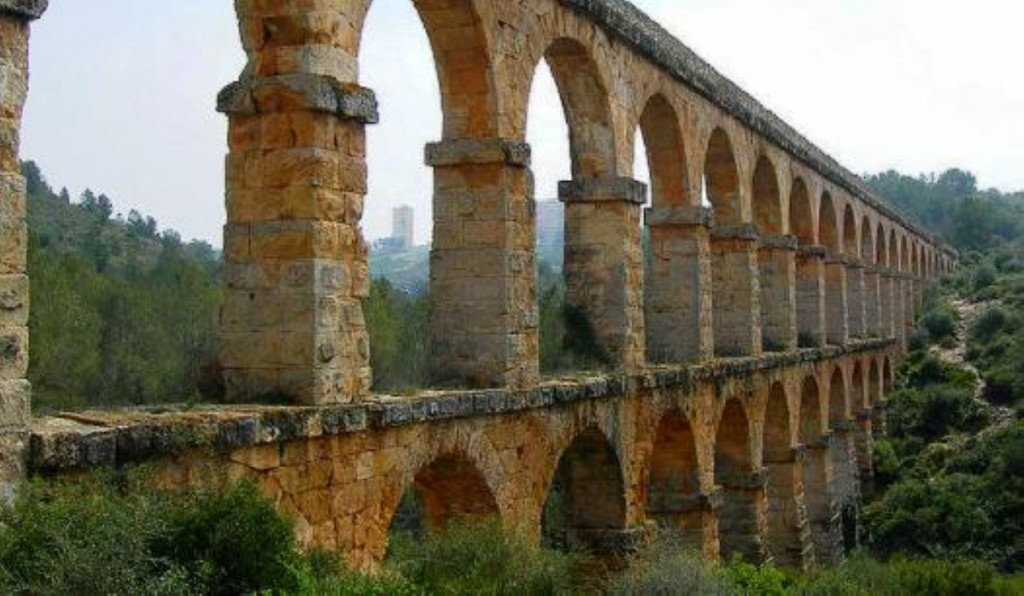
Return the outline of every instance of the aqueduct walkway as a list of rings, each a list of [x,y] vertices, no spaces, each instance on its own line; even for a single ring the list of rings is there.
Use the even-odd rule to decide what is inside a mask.
[[[7,482],[25,473],[70,474],[91,468],[149,462],[169,484],[249,477],[298,520],[305,540],[342,549],[352,561],[366,565],[382,556],[399,500],[411,487],[429,524],[472,515],[500,515],[506,524],[556,542],[580,542],[599,548],[623,548],[652,525],[677,527],[707,552],[802,565],[835,560],[854,539],[859,485],[871,477],[870,452],[894,369],[927,281],[955,266],[956,254],[872,194],[860,181],[625,1],[619,0],[415,0],[435,56],[444,118],[441,140],[425,149],[426,162],[435,169],[434,245],[431,262],[431,351],[436,381],[477,389],[394,398],[372,394],[367,333],[360,304],[368,289],[367,253],[359,227],[367,180],[365,127],[378,119],[373,91],[359,86],[359,45],[369,0],[237,0],[236,7],[248,66],[217,100],[229,120],[221,358],[231,398],[239,403],[267,393],[285,393],[304,406],[155,413],[121,412],[32,419],[29,408],[25,204],[17,156],[20,113],[27,94],[28,22],[42,14],[46,0],[0,0],[0,463]],[[544,59],[552,69],[569,124],[573,177],[559,186],[566,209],[566,300],[586,315],[615,371],[556,382],[539,379],[531,150],[525,143],[528,98],[536,67]],[[652,181],[650,189],[632,178],[635,134],[643,134]],[[641,222],[651,238],[645,273]],[[705,187],[712,207],[701,206]]]

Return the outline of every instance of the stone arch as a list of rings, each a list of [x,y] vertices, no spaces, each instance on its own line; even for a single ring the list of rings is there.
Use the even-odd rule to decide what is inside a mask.
[[[439,457],[417,472],[394,512],[390,526],[391,531],[405,531],[420,532],[424,530],[443,531],[450,523],[479,520],[501,515],[495,497],[482,473],[468,457],[460,453],[451,453]]]
[[[830,377],[828,410],[829,412],[829,428],[834,431],[838,428],[842,428],[847,419],[848,405],[848,396],[845,376],[841,366],[836,365]]]
[[[780,188],[775,166],[767,156],[762,155],[758,158],[753,177],[753,202],[754,222],[758,231],[761,235],[774,236],[781,236],[783,232],[782,210]]]
[[[684,206],[688,203],[688,186],[685,147],[678,114],[672,105],[663,94],[658,93],[649,99],[639,120],[639,127],[646,148],[651,182],[651,198],[653,207]]]
[[[762,241],[758,253],[762,347],[763,351],[789,351],[797,346],[795,299],[793,284],[795,269],[794,254],[790,247],[779,246],[778,239],[783,236],[785,225],[781,202],[782,198],[775,166],[767,156],[762,155],[758,159],[753,178],[753,203],[754,223]]]
[[[655,520],[660,528],[682,532],[685,541],[695,547],[701,547],[703,535],[703,510],[700,498],[700,469],[695,437],[690,421],[685,414],[676,409],[662,417],[657,427],[645,487],[645,509],[648,517]]]
[[[831,252],[838,254],[840,251],[840,242],[838,232],[838,219],[832,197],[827,191],[821,196],[819,211],[819,243]]]
[[[472,0],[416,0],[413,4],[428,36],[434,58],[443,114],[443,136],[444,140],[473,138],[494,138],[498,136],[498,98],[487,30],[478,11],[479,3]],[[372,0],[359,0],[345,3],[353,34],[338,36],[342,46],[357,62],[367,15],[371,8]],[[356,81],[359,77],[358,63],[347,66],[351,72],[343,81]],[[287,35],[290,29],[286,27],[281,29],[283,35]]]
[[[763,430],[763,460],[766,472],[767,522],[766,532],[768,549],[772,554],[776,563],[788,566],[800,565],[802,548],[799,535],[801,513],[798,508],[799,500],[799,479],[790,424],[790,413],[785,388],[781,383],[774,383],[770,390],[765,412]]]
[[[801,246],[810,246],[815,245],[814,220],[810,194],[803,179],[797,176],[794,180],[790,195],[789,228],[792,234],[796,236]]]
[[[742,224],[742,212],[739,171],[732,143],[727,132],[721,127],[714,129],[709,138],[705,154],[703,173],[707,196],[712,206],[716,224],[725,226]]]
[[[843,240],[842,251],[845,255],[856,258],[860,256],[859,254],[860,246],[855,213],[850,203],[846,203],[843,210]]]
[[[751,561],[760,561],[762,557],[762,547],[759,531],[760,504],[763,499],[763,490],[754,488],[751,482],[754,470],[751,456],[750,439],[751,431],[747,415],[739,400],[731,398],[726,404],[721,416],[716,433],[714,469],[715,483],[723,488],[723,500],[717,514],[720,543],[720,553],[723,559],[727,560],[738,554]]]
[[[542,56],[549,66],[560,96],[569,130],[572,174],[574,179],[597,178],[614,175],[616,168],[616,148],[609,95],[599,68],[587,47],[575,39],[560,36],[550,44]]]
[[[599,546],[604,532],[624,529],[626,521],[625,485],[618,455],[608,438],[597,427],[590,427],[575,437],[562,453],[555,468],[543,509],[541,527],[544,542],[552,547],[567,548],[582,546],[592,548]]]

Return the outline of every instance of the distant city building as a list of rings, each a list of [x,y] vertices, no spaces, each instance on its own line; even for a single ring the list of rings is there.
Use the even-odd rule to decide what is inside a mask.
[[[415,216],[413,207],[405,205],[393,209],[393,227],[392,238],[397,246],[402,250],[409,250],[415,246],[414,240],[414,228]]]
[[[561,267],[564,242],[564,206],[559,200],[549,200],[536,202],[537,255],[539,259],[547,261],[551,265],[557,268]]]

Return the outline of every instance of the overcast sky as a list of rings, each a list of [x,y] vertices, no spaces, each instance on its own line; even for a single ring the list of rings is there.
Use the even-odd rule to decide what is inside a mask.
[[[1024,2],[1011,0],[633,0],[706,59],[849,168],[858,173],[894,168],[911,174],[959,166],[975,172],[983,186],[1024,190]],[[226,119],[213,110],[217,91],[239,75],[243,62],[231,0],[177,0],[171,3],[130,0],[71,0],[55,2],[33,30],[30,97],[24,121],[22,157],[37,160],[53,186],[67,186],[75,197],[87,186],[111,196],[118,211],[138,210],[189,237],[221,244]],[[429,45],[409,0],[376,0],[364,39],[363,84],[377,91],[383,123],[370,130],[371,187],[363,226],[370,239],[390,234],[390,208],[406,203],[416,207],[419,241],[429,234],[431,171],[422,165],[422,145],[440,138],[440,108]],[[555,183],[569,175],[565,124],[550,75],[542,72],[534,86],[528,139],[533,146],[538,197],[553,196]]]

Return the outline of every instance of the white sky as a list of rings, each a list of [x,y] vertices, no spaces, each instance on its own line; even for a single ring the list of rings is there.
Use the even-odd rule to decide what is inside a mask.
[[[718,68],[854,172],[872,172],[892,168],[913,174],[956,166],[974,171],[983,186],[1024,190],[1024,2],[1010,0],[634,0],[643,9]],[[219,245],[224,221],[223,189],[226,119],[213,110],[217,91],[238,76],[244,61],[236,33],[232,1],[141,2],[137,0],[69,0],[55,3],[33,29],[31,94],[24,121],[22,156],[37,160],[54,187],[67,186],[75,197],[87,186],[109,195],[120,212],[134,208],[183,234]],[[371,188],[363,227],[370,239],[390,234],[390,208],[405,203],[417,208],[417,238],[430,237],[431,171],[422,165],[423,144],[440,138],[440,108],[429,45],[410,1],[376,0],[363,46],[363,83],[378,92],[383,123],[370,131]],[[566,129],[552,81],[543,73],[534,86],[529,132],[539,199],[553,196],[556,181],[569,176]]]

